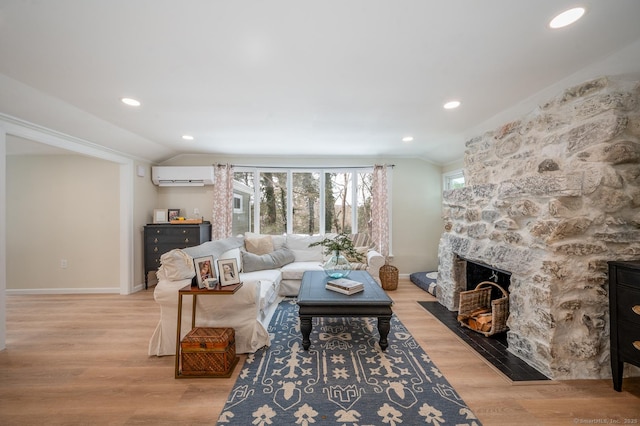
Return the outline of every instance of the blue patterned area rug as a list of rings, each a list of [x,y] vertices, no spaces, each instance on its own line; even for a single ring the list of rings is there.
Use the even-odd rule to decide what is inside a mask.
[[[306,425],[329,424],[356,425],[481,425],[474,414],[447,381],[396,316],[392,317],[388,348],[383,353],[378,346],[377,318],[314,318],[309,351],[303,350],[298,317],[298,308],[295,299],[286,299],[280,304],[270,324],[271,346],[248,356],[243,368],[218,420],[218,425]]]

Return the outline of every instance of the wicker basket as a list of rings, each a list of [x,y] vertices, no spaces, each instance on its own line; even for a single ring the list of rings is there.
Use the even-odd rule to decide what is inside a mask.
[[[381,282],[383,290],[396,290],[398,285],[398,268],[387,263],[385,265],[381,266],[379,271],[379,275]]]
[[[460,293],[460,300],[458,316],[457,318],[461,325],[483,334],[487,337],[507,330],[506,324],[509,313],[509,301],[508,294],[501,286],[489,281],[483,281],[477,285],[474,290],[464,291]],[[490,329],[485,331],[478,329],[471,324],[475,319],[472,314],[482,309],[485,309],[490,312]],[[491,300],[491,293],[492,287],[497,287],[502,293],[502,297]]]

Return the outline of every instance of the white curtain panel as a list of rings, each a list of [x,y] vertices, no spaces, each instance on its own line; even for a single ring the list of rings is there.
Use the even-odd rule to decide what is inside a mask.
[[[389,228],[388,205],[387,176],[387,165],[375,165],[373,175],[372,208],[372,238],[378,250],[386,259],[389,254]]]
[[[212,222],[212,240],[217,240],[230,237],[232,232],[233,218],[233,182],[234,170],[232,165],[228,164],[217,164],[214,171],[215,179],[213,195]]]

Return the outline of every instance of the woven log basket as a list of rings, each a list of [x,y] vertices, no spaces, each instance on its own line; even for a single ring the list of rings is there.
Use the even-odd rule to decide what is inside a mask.
[[[383,290],[396,290],[398,285],[399,276],[399,272],[397,267],[391,265],[386,262],[385,265],[381,266],[379,271],[379,275],[381,282]]]
[[[483,281],[477,285],[474,290],[464,291],[460,293],[460,300],[458,316],[457,318],[461,325],[483,334],[487,337],[507,330],[507,321],[509,313],[509,299],[508,294],[501,286],[489,281]],[[483,309],[489,310],[491,315],[491,328],[487,331],[480,330],[469,325],[472,318],[472,313]],[[498,288],[502,292],[502,297],[491,300],[491,293],[492,287]]]

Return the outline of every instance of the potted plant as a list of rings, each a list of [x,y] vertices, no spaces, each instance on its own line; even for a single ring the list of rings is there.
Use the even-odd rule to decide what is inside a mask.
[[[359,262],[363,260],[362,254],[358,252],[354,246],[352,241],[347,233],[341,233],[333,238],[327,238],[308,245],[311,247],[320,245],[325,248],[325,254],[331,256],[323,266],[325,273],[332,278],[344,278],[348,276],[351,270],[351,266],[348,258],[352,258]]]

